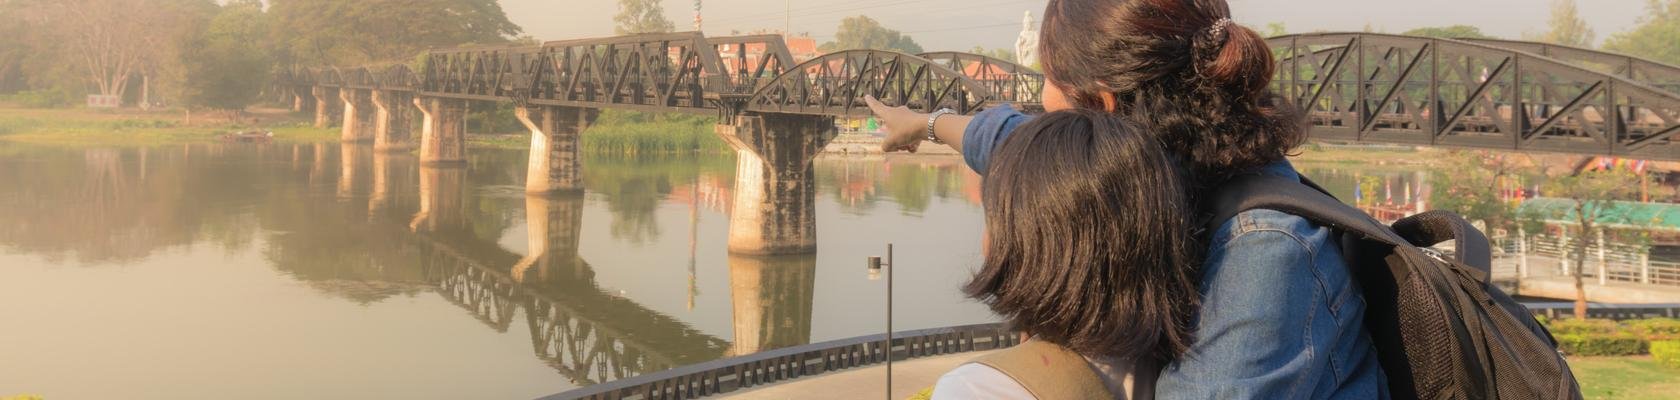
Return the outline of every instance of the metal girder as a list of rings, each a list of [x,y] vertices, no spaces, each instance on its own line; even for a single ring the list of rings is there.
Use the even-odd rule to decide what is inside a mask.
[[[720,69],[729,77],[721,96],[726,97],[748,95],[756,91],[761,83],[770,81],[791,69],[797,64],[781,35],[752,35],[706,39],[720,59]]]
[[[1597,50],[1544,43],[1495,39],[1461,38],[1458,40],[1529,53],[1552,58],[1573,63],[1579,66],[1661,88],[1672,93],[1680,94],[1680,67],[1633,56]]]
[[[1042,107],[1042,92],[1046,81],[1044,74],[1031,68],[1014,62],[983,55],[959,52],[929,52],[918,55],[971,78],[991,90],[996,100],[1020,104],[1032,107]]]
[[[970,77],[927,59],[907,54],[884,50],[847,50],[822,56],[799,65],[758,90],[747,101],[741,111],[749,112],[862,117],[871,115],[863,100],[865,95],[872,95],[888,104],[903,105],[917,111],[928,112],[942,108],[951,108],[960,113],[971,114],[979,111],[983,106],[999,102],[993,92]]]
[[[1280,60],[1273,88],[1303,109],[1309,117],[1314,137],[1335,140],[1589,154],[1663,160],[1680,160],[1680,147],[1669,140],[1680,130],[1680,95],[1638,81],[1528,52],[1464,41],[1364,33],[1323,33],[1285,36],[1267,40]]]

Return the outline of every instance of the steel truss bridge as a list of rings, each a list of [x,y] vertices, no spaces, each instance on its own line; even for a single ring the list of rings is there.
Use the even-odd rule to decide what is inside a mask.
[[[980,55],[944,51],[914,55],[881,50],[848,50],[827,54],[796,64],[779,35],[709,38],[697,33],[672,33],[549,42],[538,46],[461,48],[429,51],[418,69],[406,65],[288,70],[276,80],[281,90],[297,94],[318,87],[375,90],[437,98],[508,102],[530,105],[699,113],[720,115],[781,114],[842,117],[868,117],[862,98],[867,94],[923,112],[948,107],[968,115],[1007,101],[1029,110],[1039,108],[1044,75],[1027,67]],[[1307,112],[1316,138],[1337,141],[1556,152],[1662,160],[1680,160],[1671,138],[1680,131],[1680,68],[1630,56],[1562,46],[1513,41],[1440,39],[1364,33],[1323,33],[1269,38],[1279,63],[1273,88]]]
[[[527,105],[625,109],[656,112],[681,112],[726,115],[745,113],[771,113],[861,117],[870,115],[861,98],[871,93],[884,101],[931,111],[945,106],[964,113],[975,113],[987,106],[1007,102],[1036,107],[1044,81],[1041,73],[1015,63],[981,55],[946,52],[913,55],[881,50],[851,50],[828,54],[796,65],[780,34],[711,38],[695,33],[674,33],[549,42],[539,46],[458,48],[427,52],[421,67],[400,64],[347,68],[313,68],[282,71],[276,84],[289,93],[307,93],[311,87],[343,88],[400,92],[429,97],[483,101],[507,101]]]

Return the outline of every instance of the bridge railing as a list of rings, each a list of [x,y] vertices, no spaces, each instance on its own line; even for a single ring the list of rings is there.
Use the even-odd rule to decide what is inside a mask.
[[[712,361],[577,389],[550,396],[543,399],[578,399],[601,400],[637,399],[690,399],[727,393],[746,388],[771,384],[834,371],[885,363],[889,352],[894,360],[899,360],[1009,347],[1019,343],[1019,337],[999,324],[983,324],[895,333],[890,351],[885,346],[885,334],[865,336],[768,351],[727,359]]]
[[[1547,43],[1477,38],[1464,38],[1458,40],[1515,50],[1571,62],[1593,70],[1626,78],[1638,82],[1645,83],[1680,95],[1680,67],[1666,64],[1635,56]]]
[[[1308,113],[1316,137],[1337,140],[1542,151],[1581,152],[1637,158],[1668,160],[1680,159],[1680,148],[1670,144],[1670,137],[1680,132],[1680,96],[1648,85],[1530,53],[1453,40],[1361,33],[1329,33],[1285,36],[1267,40],[1281,56],[1274,88]]]
[[[1529,255],[1552,258],[1557,261],[1555,274],[1559,276],[1572,276],[1578,269],[1583,277],[1597,279],[1604,283],[1617,282],[1680,287],[1680,262],[1664,260],[1651,260],[1648,247],[1611,243],[1600,244],[1591,240],[1584,249],[1578,247],[1573,239],[1550,236],[1543,236],[1525,240]],[[1584,265],[1575,268],[1575,257],[1584,252],[1586,256]],[[1531,271],[1543,267],[1531,266]]]

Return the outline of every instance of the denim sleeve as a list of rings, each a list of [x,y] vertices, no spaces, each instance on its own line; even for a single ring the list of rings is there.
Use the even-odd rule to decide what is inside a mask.
[[[1323,398],[1324,393],[1315,393],[1323,380],[1333,382],[1337,379],[1323,356],[1334,349],[1323,348],[1324,339],[1314,337],[1332,317],[1322,316],[1324,296],[1314,266],[1318,255],[1311,237],[1302,237],[1302,228],[1287,223],[1290,216],[1265,209],[1241,213],[1216,232],[1205,263],[1200,288],[1203,301],[1197,318],[1194,340],[1189,352],[1163,370],[1157,382],[1157,395],[1162,399],[1272,399]]]
[[[983,176],[987,173],[990,157],[994,149],[1018,126],[1032,119],[1006,103],[982,111],[965,127],[961,152],[967,165],[977,173]]]

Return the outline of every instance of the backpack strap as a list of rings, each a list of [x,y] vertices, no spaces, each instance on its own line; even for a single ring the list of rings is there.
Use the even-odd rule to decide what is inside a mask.
[[[1491,251],[1487,237],[1461,217],[1447,211],[1429,211],[1397,221],[1392,228],[1377,221],[1364,212],[1337,200],[1323,189],[1305,178],[1298,180],[1280,176],[1251,174],[1233,178],[1219,188],[1210,200],[1213,217],[1208,228],[1210,233],[1241,212],[1257,209],[1268,209],[1295,215],[1337,231],[1354,233],[1366,239],[1392,246],[1428,247],[1449,240],[1455,241],[1455,258],[1461,263],[1474,268],[1479,280],[1486,283],[1491,275]]]
[[[1411,245],[1406,240],[1367,214],[1336,199],[1311,182],[1274,175],[1249,174],[1232,178],[1218,188],[1208,202],[1213,217],[1209,222],[1209,232],[1215,231],[1227,221],[1243,212],[1258,209],[1274,210],[1301,217],[1314,223],[1340,232],[1356,234],[1366,239],[1392,246]]]
[[[1032,339],[1010,348],[980,357],[973,362],[993,368],[1012,378],[1037,399],[1043,400],[1110,399],[1115,398],[1085,358],[1059,345]]]

